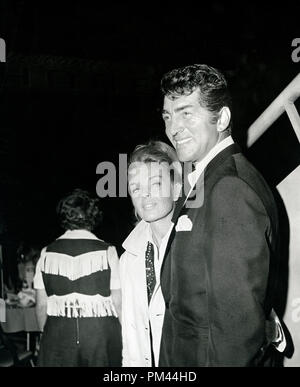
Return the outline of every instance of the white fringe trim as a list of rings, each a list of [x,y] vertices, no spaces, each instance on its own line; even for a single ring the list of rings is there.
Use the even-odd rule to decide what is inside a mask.
[[[89,275],[98,271],[108,270],[108,263],[107,250],[96,251],[90,252],[74,257],[59,253],[53,252],[49,252],[45,251],[44,263],[42,271],[47,274],[61,275],[68,278],[73,281],[81,277]]]
[[[78,293],[72,293],[70,294],[61,296],[53,295],[48,298],[47,303],[47,315],[52,316],[58,316],[71,318],[84,317],[104,317],[111,316],[118,317],[118,316],[112,301],[111,296],[107,297],[104,297],[98,294],[93,296],[89,295],[85,295]]]

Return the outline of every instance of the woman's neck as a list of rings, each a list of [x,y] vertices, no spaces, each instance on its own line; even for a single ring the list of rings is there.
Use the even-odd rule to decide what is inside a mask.
[[[173,211],[171,211],[167,216],[154,222],[151,222],[150,225],[152,233],[153,240],[157,247],[160,247],[161,242],[163,238],[166,234],[170,228],[171,224],[172,214],[173,216]]]

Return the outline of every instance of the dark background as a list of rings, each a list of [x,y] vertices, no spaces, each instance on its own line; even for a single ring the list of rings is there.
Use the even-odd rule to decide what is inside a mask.
[[[161,101],[159,86],[161,75],[172,68],[193,63],[206,63],[217,67],[226,74],[232,91],[234,104],[233,115],[234,123],[233,136],[273,188],[300,163],[300,146],[285,114],[249,149],[245,148],[247,129],[260,114],[300,71],[300,64],[292,61],[292,40],[300,36],[300,5],[286,2],[280,4],[257,2],[223,3],[219,1],[201,2],[139,2],[139,6],[129,2],[49,1],[32,1],[0,0],[0,37],[6,40],[8,61],[0,64],[0,233],[5,252],[6,273],[15,273],[16,248],[21,241],[42,246],[58,235],[60,231],[56,222],[55,207],[58,199],[76,186],[94,191],[100,176],[96,176],[96,166],[102,161],[111,161],[118,165],[119,153],[130,153],[136,145],[151,138],[167,141],[160,115]],[[122,243],[132,227],[132,210],[129,198],[106,198],[102,200],[104,214],[104,225],[98,235],[115,244],[120,252]]]

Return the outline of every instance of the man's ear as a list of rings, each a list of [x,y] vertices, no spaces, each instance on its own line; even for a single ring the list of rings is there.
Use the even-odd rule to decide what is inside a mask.
[[[231,117],[231,113],[230,109],[226,106],[222,107],[222,108],[219,113],[219,117],[217,123],[217,130],[218,132],[222,132],[226,130],[228,128],[230,121]]]

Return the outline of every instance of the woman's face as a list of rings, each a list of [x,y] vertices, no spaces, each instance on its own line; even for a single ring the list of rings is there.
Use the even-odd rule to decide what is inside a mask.
[[[171,213],[174,204],[173,193],[173,183],[170,174],[170,168],[169,164],[165,162],[161,163],[157,162],[136,162],[129,165],[128,178],[129,193],[136,211],[140,217],[147,222],[153,222],[162,219]]]

